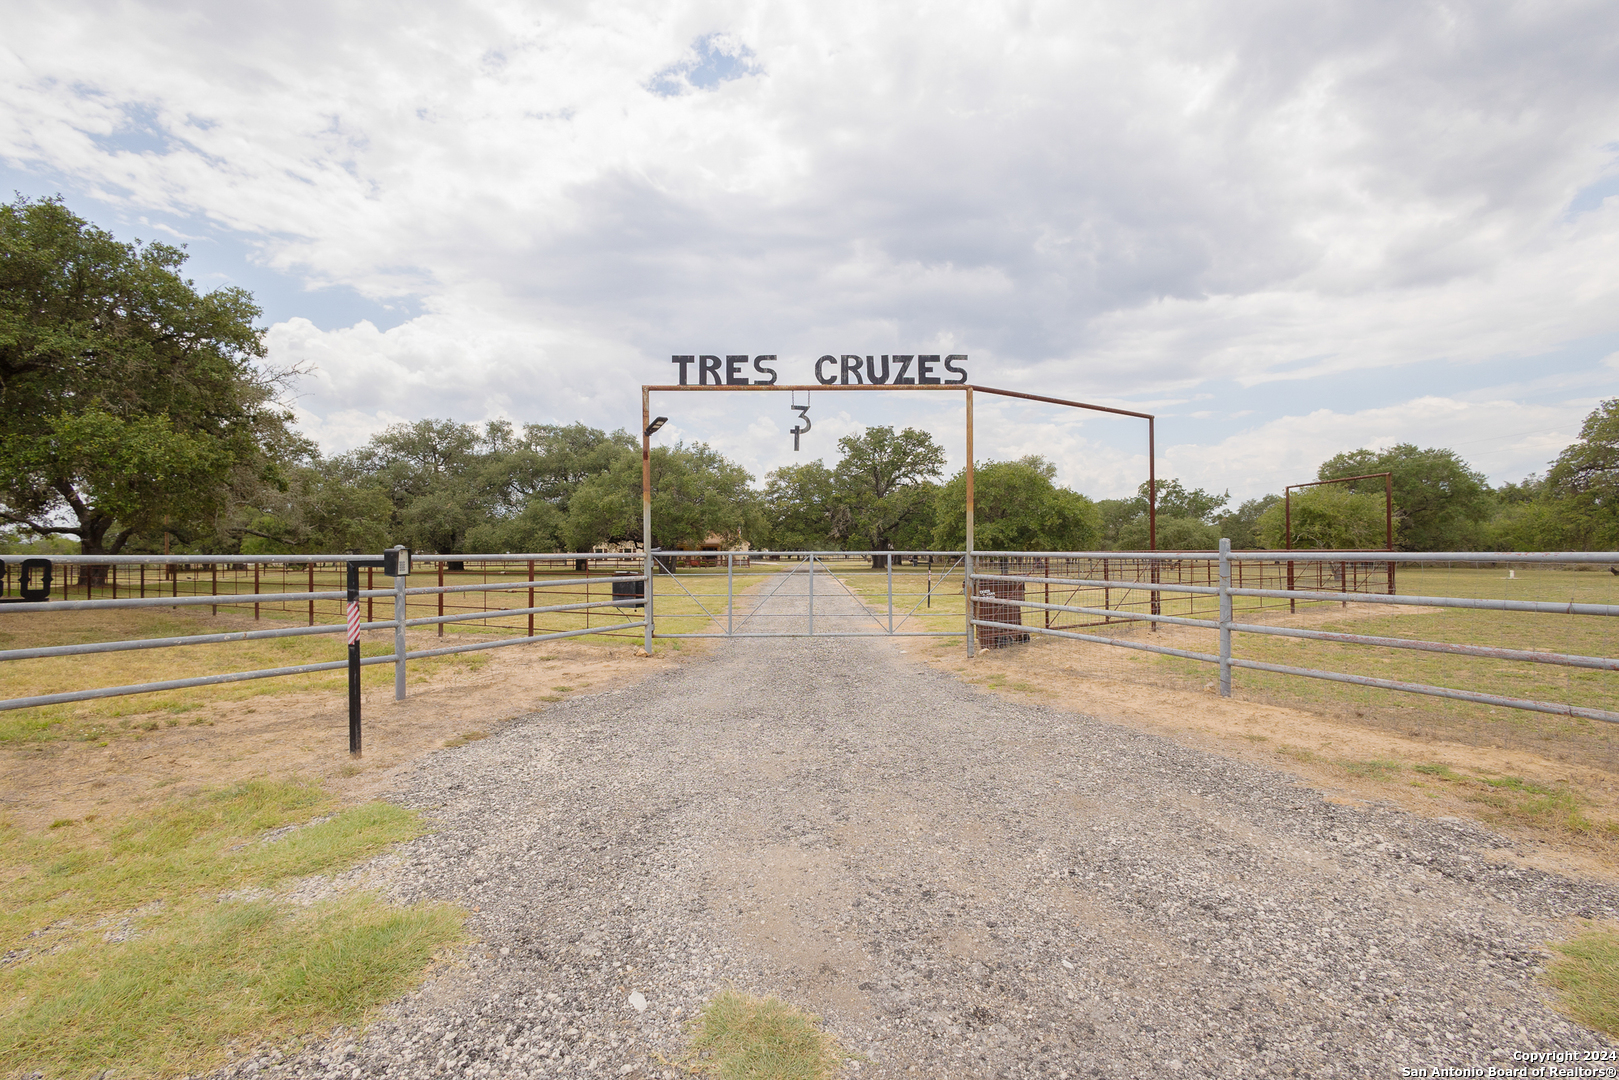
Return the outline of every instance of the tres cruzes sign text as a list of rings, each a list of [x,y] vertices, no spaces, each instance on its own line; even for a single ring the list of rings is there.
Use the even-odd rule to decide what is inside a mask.
[[[817,358],[814,364],[815,381],[822,385],[961,385],[967,383],[966,354],[827,355]],[[774,385],[778,382],[777,355],[691,355],[672,355],[670,362],[679,366],[679,385]]]

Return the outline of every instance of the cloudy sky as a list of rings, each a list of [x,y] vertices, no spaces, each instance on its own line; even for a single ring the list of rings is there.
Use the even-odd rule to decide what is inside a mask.
[[[674,381],[671,354],[776,353],[784,380],[809,382],[819,354],[967,353],[972,381],[1156,413],[1161,474],[1248,498],[1312,476],[1316,463],[1339,450],[1403,441],[1452,447],[1498,483],[1544,468],[1599,399],[1619,394],[1619,8],[1610,2],[1019,3],[89,4],[0,2],[0,188],[32,197],[61,193],[75,211],[124,238],[186,242],[198,286],[244,285],[262,304],[273,363],[308,366],[296,404],[302,428],[335,453],[391,423],[430,416],[636,427],[640,384]],[[962,461],[960,395],[817,394],[802,454],[793,455],[787,394],[664,396],[665,439],[706,440],[756,471],[835,452],[836,437],[873,422],[925,425]],[[987,400],[976,410],[979,459],[1045,453],[1070,485],[1098,497],[1125,494],[1145,477],[1145,438],[1139,422]]]

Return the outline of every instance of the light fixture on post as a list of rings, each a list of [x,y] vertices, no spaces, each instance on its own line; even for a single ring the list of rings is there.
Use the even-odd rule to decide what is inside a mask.
[[[644,437],[650,437],[662,428],[667,422],[669,418],[660,416],[656,418],[644,429]]]

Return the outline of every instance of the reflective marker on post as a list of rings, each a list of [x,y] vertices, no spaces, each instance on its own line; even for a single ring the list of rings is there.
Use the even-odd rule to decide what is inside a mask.
[[[346,592],[349,728],[350,755],[357,759],[361,757],[361,661],[359,639],[358,562],[349,562],[347,569],[347,588]]]
[[[359,570],[379,568],[396,578],[396,596],[402,595],[402,578],[409,573],[409,550],[397,547],[385,553],[381,560],[351,560],[347,563],[346,592],[350,755],[355,758],[361,757],[361,676],[359,593]],[[398,629],[403,608],[396,601],[396,655],[403,656],[402,635]]]

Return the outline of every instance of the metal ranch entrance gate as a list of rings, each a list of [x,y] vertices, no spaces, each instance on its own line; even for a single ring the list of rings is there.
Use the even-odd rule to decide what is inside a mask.
[[[1156,548],[1155,418],[1152,414],[1040,395],[969,384],[910,385],[837,383],[808,385],[748,384],[736,385],[682,385],[642,385],[642,469],[643,521],[642,540],[645,551],[645,577],[650,581],[655,575],[654,538],[651,504],[651,471],[650,438],[668,419],[652,416],[651,395],[655,392],[789,393],[796,402],[796,393],[831,392],[963,392],[965,407],[965,551],[956,553],[906,553],[959,559],[964,584],[973,580],[974,536],[974,397],[980,393],[1140,419],[1147,421],[1149,551]],[[852,553],[794,553],[805,560],[805,580],[813,586],[817,558]],[[969,657],[975,653],[975,627],[968,617],[963,627]],[[650,651],[654,634],[649,610],[644,645]],[[892,552],[862,553],[881,558],[899,555]],[[854,632],[894,634],[896,630]],[[660,553],[656,558],[663,559],[670,553]],[[806,627],[810,612],[805,611]],[[1155,563],[1148,570],[1156,573]]]

